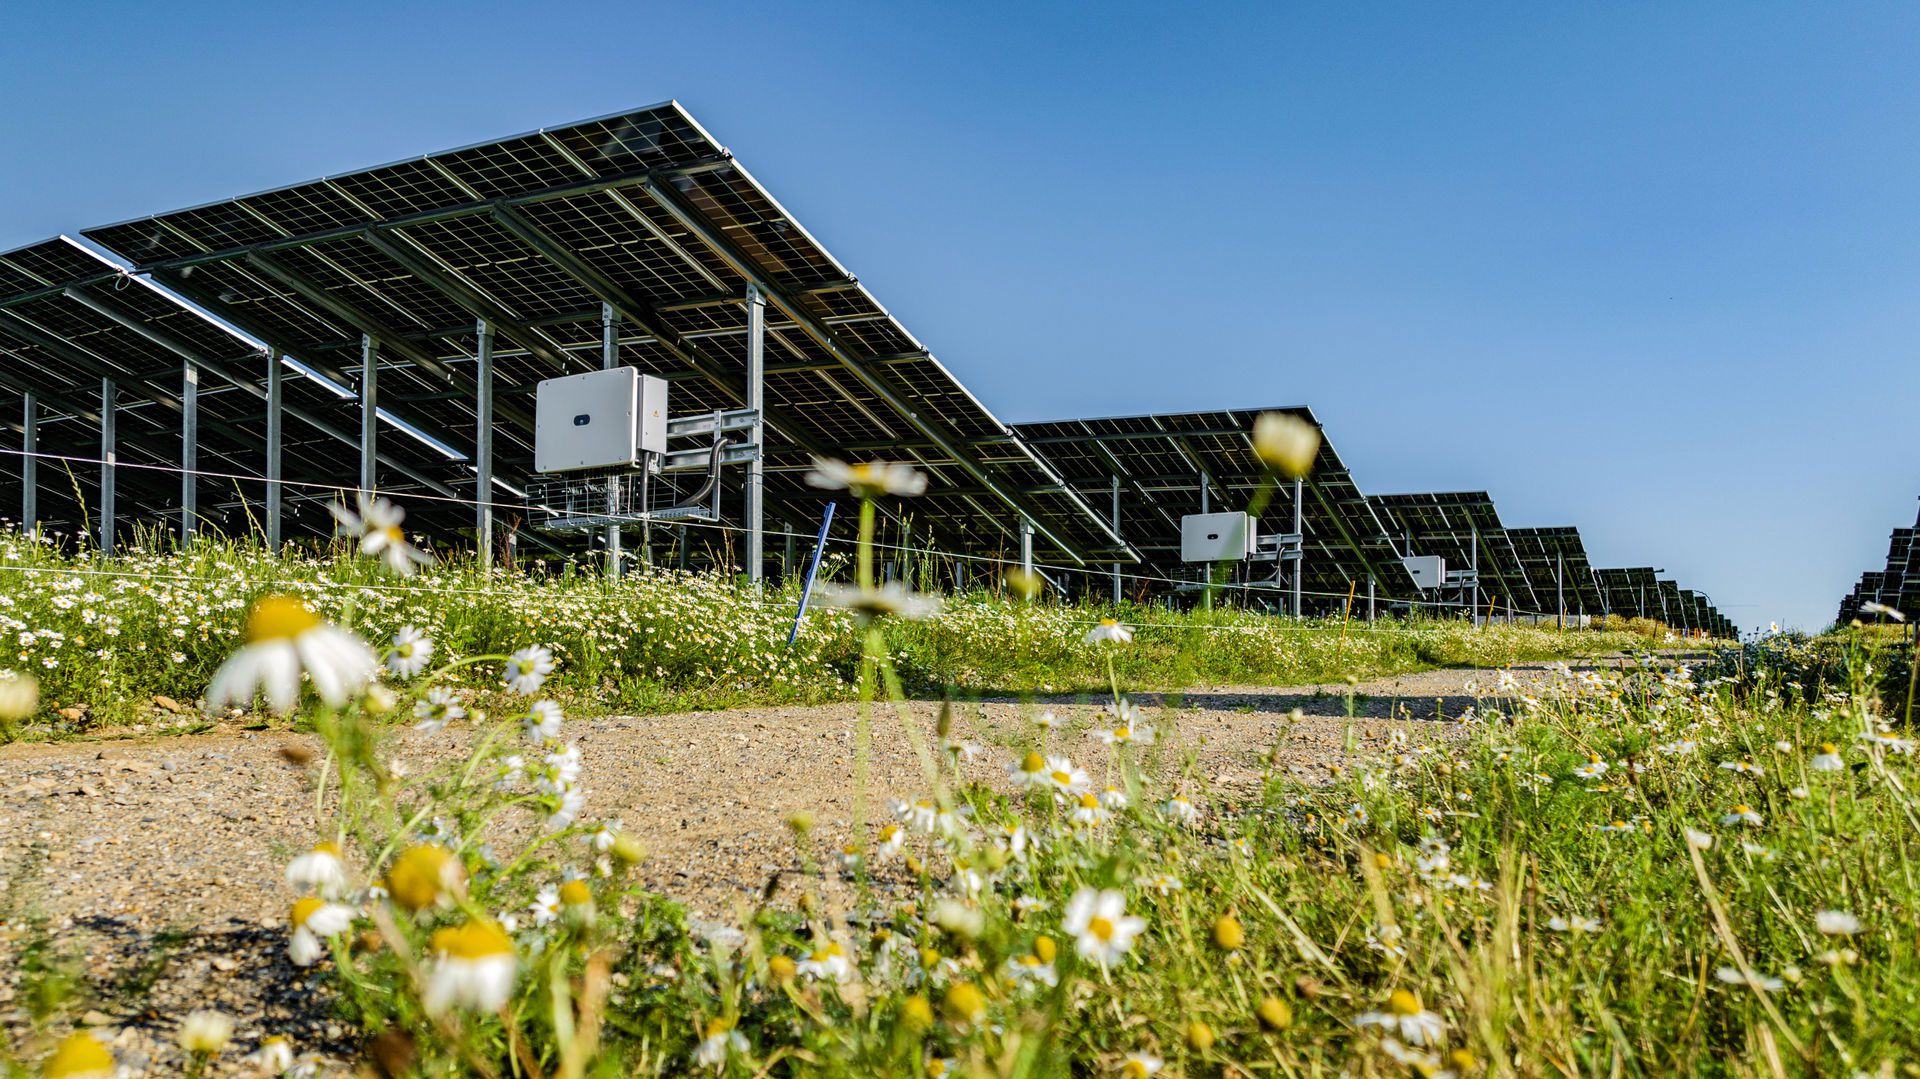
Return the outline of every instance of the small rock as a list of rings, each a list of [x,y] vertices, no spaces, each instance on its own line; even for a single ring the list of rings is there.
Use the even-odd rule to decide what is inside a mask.
[[[183,711],[183,707],[176,699],[163,695],[154,695],[152,699],[156,706],[170,713],[178,714]]]
[[[82,1025],[92,1027],[98,1027],[114,1025],[116,1021],[113,1017],[98,1010],[90,1009],[83,1014],[81,1018]]]

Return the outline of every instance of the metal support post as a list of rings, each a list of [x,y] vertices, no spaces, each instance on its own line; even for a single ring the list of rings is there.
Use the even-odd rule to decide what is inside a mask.
[[[278,351],[269,349],[268,356],[266,412],[265,513],[266,542],[269,549],[278,552],[282,542],[282,488],[283,370],[282,359]]]
[[[38,403],[34,394],[29,392],[24,395],[24,404],[22,434],[22,487],[21,526],[23,533],[30,533],[37,528],[37,435]]]
[[[602,303],[602,335],[603,369],[610,370],[619,365],[618,348],[618,317],[611,303]],[[609,577],[618,578],[622,572],[622,536],[618,521],[607,526],[605,543],[606,549],[606,572]],[[619,501],[620,482],[617,476],[607,479],[607,510],[610,516],[625,512]]]
[[[1303,480],[1297,477],[1293,482],[1292,495],[1292,532],[1298,539],[1298,553],[1293,566],[1291,587],[1292,591],[1292,614],[1297,619],[1302,616],[1302,583],[1305,550],[1303,524]]]
[[[198,450],[198,370],[190,363],[183,365],[181,480],[181,510],[180,539],[183,544],[195,533],[197,522]]]
[[[1564,599],[1564,553],[1556,551],[1556,604],[1558,612],[1558,629],[1565,630],[1566,611]]]
[[[1120,530],[1120,495],[1121,481],[1116,475],[1109,478],[1111,483],[1111,517],[1112,529],[1117,537]],[[1117,605],[1121,602],[1123,590],[1121,571],[1121,563],[1115,561],[1112,565],[1113,602]]]
[[[1033,541],[1034,529],[1030,521],[1023,517],[1020,522],[1019,533],[1020,537],[1021,567],[1023,572],[1030,575],[1034,572]]]
[[[1373,574],[1369,573],[1368,578],[1367,609],[1367,620],[1370,624],[1375,621],[1376,615],[1375,601],[1376,593],[1376,580]]]
[[[117,387],[111,379],[103,379],[101,406],[101,443],[100,514],[98,548],[102,556],[112,556],[116,523],[115,492]]]
[[[1204,470],[1199,474],[1200,492],[1200,513],[1205,514],[1210,512],[1210,477]]]
[[[475,457],[476,477],[476,542],[479,565],[484,570],[491,568],[493,559],[493,435],[494,401],[493,362],[494,330],[486,319],[476,321],[477,348]]]
[[[1480,597],[1480,590],[1478,572],[1479,541],[1477,527],[1471,530],[1472,544],[1470,563],[1470,568],[1473,580],[1472,588],[1470,614],[1471,624],[1476,626],[1480,625],[1479,601]]]
[[[378,399],[377,377],[378,347],[371,335],[362,335],[362,366],[360,384],[361,412],[361,454],[359,488],[362,493],[371,496],[376,490],[377,419]]]
[[[749,282],[746,289],[747,337],[747,366],[746,407],[756,413],[749,440],[757,447],[764,447],[765,425],[761,418],[764,407],[765,300],[756,284]],[[756,455],[748,464],[745,482],[746,554],[748,578],[757,587],[762,580],[764,559],[764,453]]]

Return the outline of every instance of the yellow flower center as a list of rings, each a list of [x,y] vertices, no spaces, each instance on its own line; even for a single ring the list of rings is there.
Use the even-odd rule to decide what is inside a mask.
[[[1043,935],[1036,938],[1034,945],[1034,954],[1045,962],[1051,963],[1057,955],[1057,945],[1050,937]]]
[[[1734,814],[1743,816],[1752,813],[1750,807],[1744,804],[1737,804],[1733,809]]]
[[[589,889],[584,880],[574,879],[563,882],[559,890],[559,895],[562,902],[570,906],[584,905],[592,901]]]
[[[1098,940],[1104,943],[1112,941],[1115,931],[1115,926],[1111,921],[1103,917],[1095,916],[1090,919],[1087,926],[1087,932]]]
[[[1101,626],[1106,627],[1112,627],[1117,625],[1118,623],[1116,619],[1103,617],[1100,621]]]
[[[1130,1079],[1144,1079],[1151,1074],[1144,1062],[1136,1059],[1128,1059],[1122,1067],[1122,1074]]]
[[[1836,745],[1832,743],[1823,743],[1821,749],[1823,754],[1832,755],[1837,754],[1838,750]]]
[[[1035,774],[1045,771],[1045,764],[1043,758],[1036,752],[1028,752],[1021,762],[1021,771],[1030,774]]]
[[[1418,1015],[1423,1009],[1419,1000],[1411,991],[1403,989],[1395,989],[1391,994],[1388,1002],[1390,1010],[1397,1015],[1408,1016]]]
[[[292,909],[291,918],[293,926],[297,928],[304,926],[308,919],[315,913],[324,906],[324,901],[316,897],[308,896],[295,901]]]
[[[276,594],[263,597],[253,607],[248,618],[246,631],[249,642],[256,643],[282,639],[291,640],[321,624],[321,620],[296,599],[289,596]]]
[[[1056,770],[1051,773],[1051,779],[1056,783],[1062,786],[1067,786],[1071,784],[1072,780],[1072,776],[1068,772],[1060,770]]]
[[[716,1018],[707,1021],[704,1030],[705,1037],[710,1038],[725,1036],[733,1027],[733,1022],[725,1018]]]
[[[1117,726],[1112,733],[1116,740],[1126,740],[1130,738],[1131,734],[1130,727],[1126,726]]]
[[[1093,809],[1098,808],[1099,804],[1098,800],[1093,794],[1083,794],[1080,798],[1080,807],[1087,809]]]
[[[398,857],[388,875],[388,889],[395,901],[409,910],[417,911],[437,903],[449,882],[458,872],[452,854],[442,847],[434,844],[423,844],[408,849]]]
[[[116,1062],[110,1051],[95,1037],[85,1031],[72,1034],[61,1041],[55,1051],[43,1066],[42,1074],[49,1079],[63,1079],[67,1077],[108,1076],[115,1072]]]
[[[444,927],[436,930],[431,937],[432,950],[437,954],[451,958],[467,960],[484,959],[513,954],[512,939],[495,923],[489,920],[475,919],[457,927]]]
[[[395,543],[403,542],[406,536],[398,524],[390,524],[376,530],[378,534]]]

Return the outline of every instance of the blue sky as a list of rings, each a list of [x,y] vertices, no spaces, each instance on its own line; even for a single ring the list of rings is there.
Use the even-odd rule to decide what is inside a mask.
[[[1909,425],[1920,393],[1920,152],[1919,7],[1891,5],[1207,5],[635,4],[216,4],[15,4],[0,20],[0,246],[673,97],[687,106],[1005,420],[1303,402],[1316,410],[1368,491],[1489,489],[1510,525],[1578,524],[1598,564],[1662,566],[1743,624],[1822,625],[1860,570],[1879,567],[1890,527],[1911,522],[1920,485]]]

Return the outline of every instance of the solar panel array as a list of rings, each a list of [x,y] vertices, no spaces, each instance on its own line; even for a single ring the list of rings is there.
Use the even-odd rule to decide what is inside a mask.
[[[1149,567],[1164,578],[1177,579],[1194,572],[1179,559],[1181,516],[1245,508],[1264,487],[1272,498],[1256,524],[1259,535],[1291,533],[1294,508],[1291,483],[1278,483],[1254,452],[1250,436],[1254,422],[1263,411],[1284,411],[1319,426],[1309,409],[1289,408],[1266,410],[1228,410],[1023,423],[1014,426],[1021,438],[1049,461],[1085,499],[1099,507],[1111,502],[1114,478],[1120,480],[1119,533],[1136,547]],[[1304,551],[1302,583],[1312,609],[1334,609],[1350,593],[1364,599],[1370,577],[1379,597],[1411,597],[1414,585],[1368,499],[1361,493],[1330,439],[1323,436],[1312,472],[1303,483],[1302,530]]]
[[[1867,622],[1884,622],[1892,620],[1885,612],[1864,610],[1865,605],[1871,603],[1897,611],[1909,622],[1920,620],[1920,518],[1913,527],[1895,528],[1891,534],[1884,570],[1864,572],[1852,591],[1841,601],[1836,623],[1844,626],[1856,620]]]
[[[246,530],[263,500],[269,370],[280,371],[285,405],[282,450],[289,534],[329,531],[324,505],[357,481],[363,362],[371,352],[379,382],[377,487],[408,500],[412,523],[456,541],[473,535],[480,324],[494,332],[493,500],[510,500],[533,474],[532,393],[541,379],[600,368],[610,320],[620,362],[670,380],[675,415],[736,408],[745,403],[750,293],[765,298],[766,491],[771,525],[809,533],[826,497],[803,482],[813,456],[908,459],[930,475],[928,494],[910,505],[912,531],[943,550],[1012,557],[1023,519],[1033,523],[1040,560],[1100,568],[1118,562],[1157,587],[1190,572],[1177,560],[1180,516],[1243,507],[1268,478],[1248,440],[1257,409],[1002,424],[676,102],[668,103],[85,231],[107,256],[65,237],[0,254],[0,385],[38,399],[39,449],[75,458],[42,463],[39,520],[77,530],[92,511],[79,484],[47,482],[49,467],[86,471],[100,451],[103,382],[116,387],[118,497],[129,518],[169,519],[181,509],[183,378],[198,372],[198,513],[226,531]],[[1478,555],[1483,587],[1502,605],[1537,612],[1606,610],[1608,599],[1574,528],[1506,529],[1485,493],[1366,497],[1326,438],[1302,498],[1304,589],[1323,602],[1372,583],[1381,599],[1421,599],[1401,555],[1440,554],[1462,569]],[[1291,531],[1292,488],[1278,484],[1260,521],[1263,534]]]

